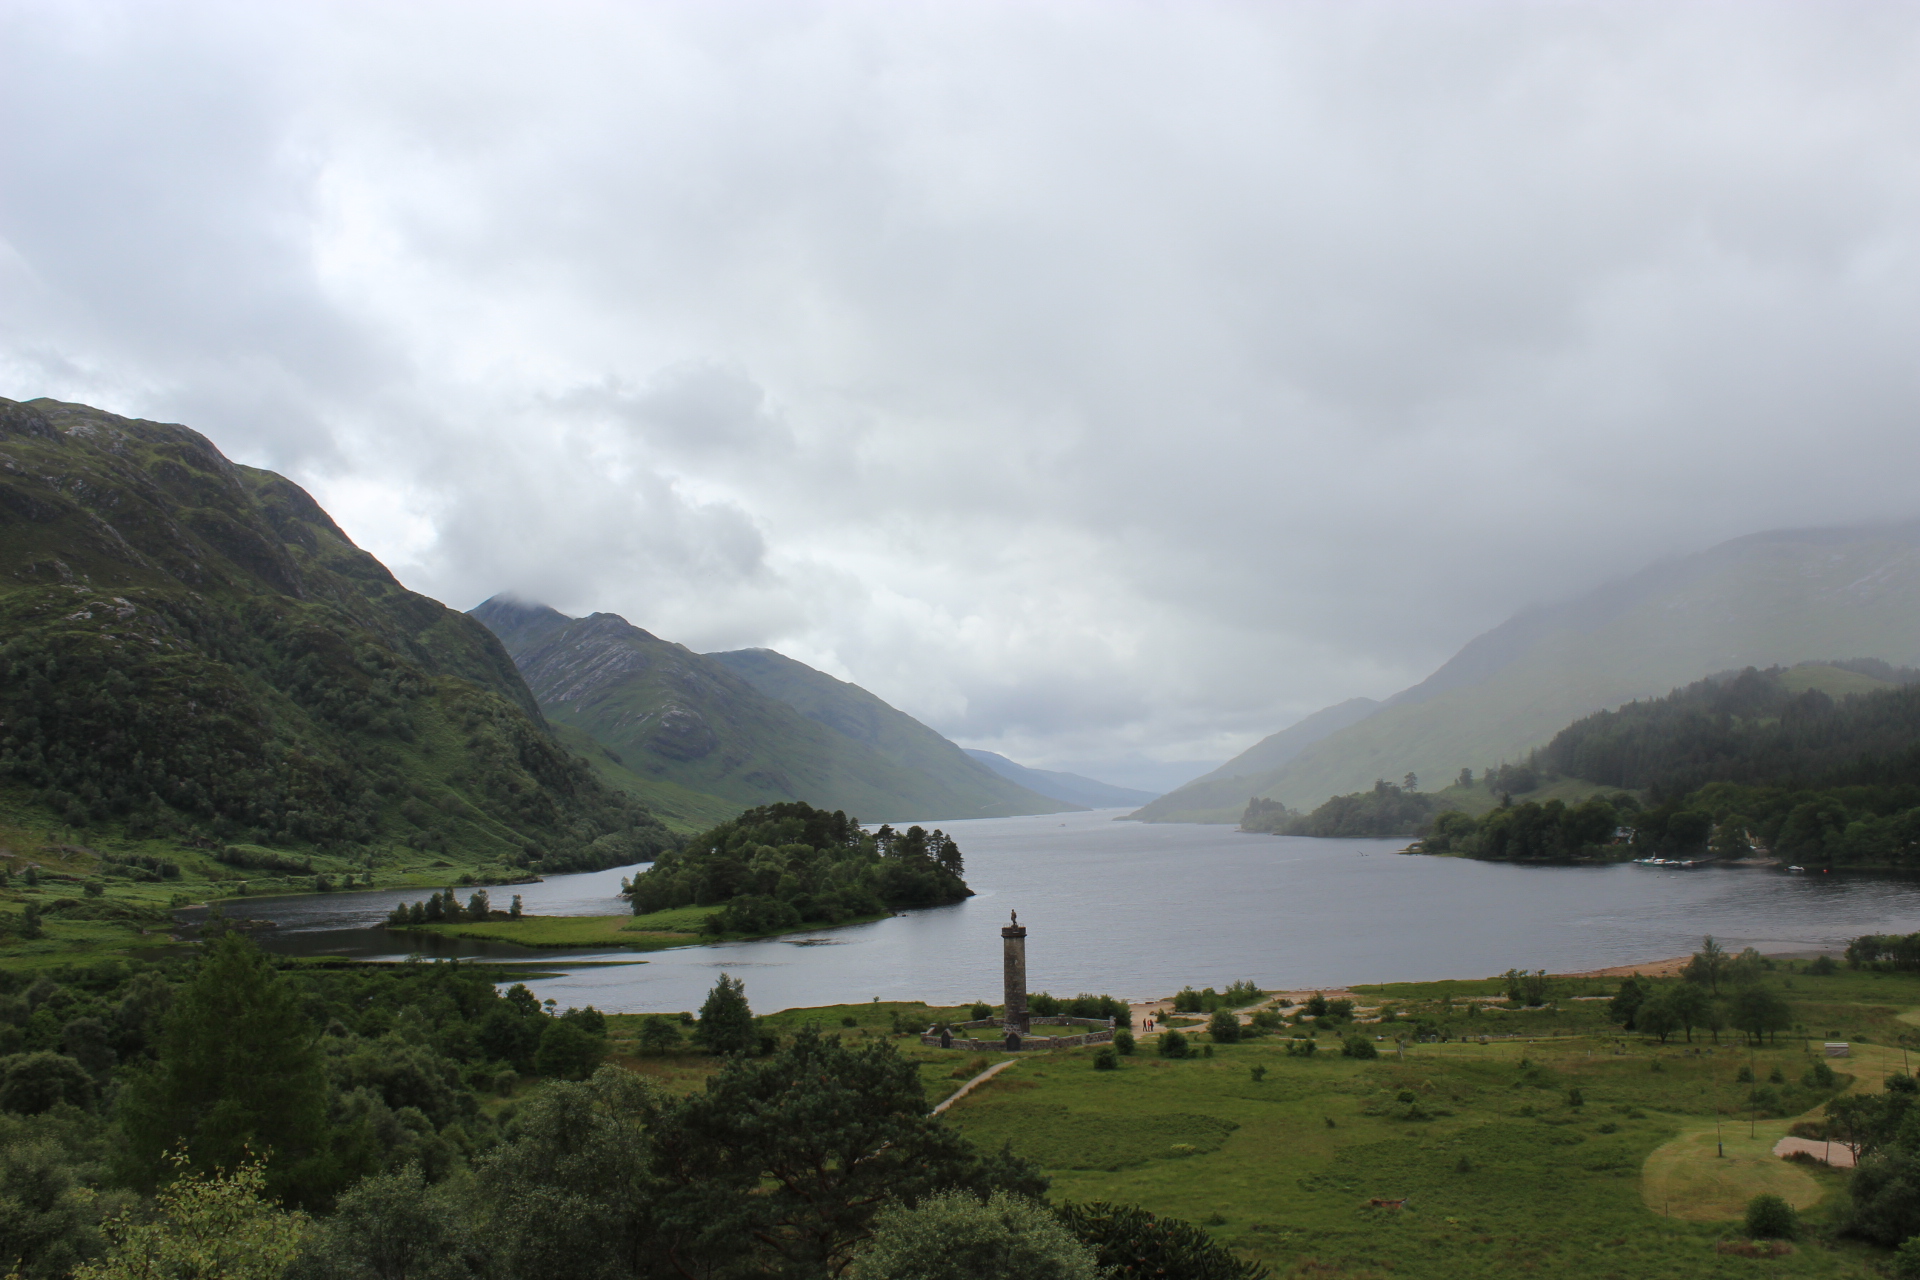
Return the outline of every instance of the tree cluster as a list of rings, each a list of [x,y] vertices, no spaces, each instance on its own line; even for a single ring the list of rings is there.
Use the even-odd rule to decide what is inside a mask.
[[[218,934],[198,959],[149,966],[110,962],[25,976],[0,971],[0,1201],[17,1171],[33,1170],[35,1212],[0,1214],[0,1254],[25,1260],[22,1276],[66,1275],[77,1260],[102,1248],[103,1220],[139,1194],[183,1173],[204,1179],[232,1175],[258,1159],[267,1194],[321,1212],[357,1180],[413,1166],[434,1182],[468,1169],[513,1135],[480,1104],[482,1094],[512,1092],[523,1076],[580,1079],[595,1071],[606,1051],[605,1018],[590,1008],[557,1013],[517,985],[501,995],[480,971],[444,964],[281,969],[236,933]]]
[[[513,895],[509,909],[502,911],[494,908],[487,890],[483,888],[474,890],[463,905],[451,886],[423,900],[395,905],[387,920],[387,927],[397,929],[436,923],[483,922],[490,920],[518,920],[523,913],[520,895]]]
[[[625,890],[635,914],[688,906],[723,906],[706,924],[714,932],[765,933],[809,923],[830,924],[891,909],[938,905],[968,898],[962,854],[950,836],[914,826],[903,832],[885,824],[871,833],[841,811],[826,812],[797,801],[758,807],[687,841],[681,848],[660,854],[650,869],[634,877]]]
[[[1883,1092],[1851,1094],[1834,1099],[1827,1105],[1825,1127],[1830,1140],[1846,1144],[1856,1155],[1857,1164],[1848,1184],[1849,1201],[1843,1224],[1846,1232],[1887,1247],[1900,1246],[1920,1236],[1920,1104],[1920,1081],[1903,1071],[1887,1076]],[[1904,1274],[1909,1258],[1901,1257],[1895,1274]],[[1916,1251],[1903,1248],[1903,1255]]]
[[[1655,981],[1635,975],[1624,979],[1609,1005],[1609,1017],[1626,1029],[1654,1036],[1664,1044],[1672,1034],[1683,1033],[1690,1043],[1696,1028],[1710,1032],[1717,1044],[1721,1032],[1731,1027],[1755,1044],[1793,1026],[1790,1010],[1784,998],[1760,981],[1771,965],[1751,947],[1732,957],[1709,935],[1675,981]]]
[[[1368,791],[1333,797],[1306,815],[1297,814],[1276,802],[1254,798],[1243,815],[1241,829],[1276,834],[1323,837],[1381,837],[1413,834],[1441,807],[1441,802],[1408,786],[1394,784],[1381,779]]]
[[[1572,775],[1607,786],[1654,791],[1656,798],[1690,792],[1713,782],[1798,785],[1811,788],[1920,782],[1920,685],[1913,684],[1835,699],[1817,690],[1791,692],[1782,669],[1746,669],[1729,677],[1709,677],[1667,695],[1585,717],[1560,732],[1537,756],[1537,766],[1550,773]],[[1866,660],[1830,664],[1908,683],[1920,674]]]
[[[1595,797],[1571,806],[1560,800],[1502,805],[1478,819],[1453,809],[1435,815],[1426,829],[1420,847],[1425,852],[1499,860],[1565,862],[1610,856],[1617,828],[1632,817],[1639,804],[1630,796],[1622,794],[1607,798]]]

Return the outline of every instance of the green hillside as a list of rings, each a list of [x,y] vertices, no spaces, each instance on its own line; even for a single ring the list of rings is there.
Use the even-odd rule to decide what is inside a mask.
[[[1186,820],[1235,821],[1250,796],[1274,798],[1296,809],[1311,809],[1330,796],[1366,790],[1380,777],[1396,781],[1412,771],[1429,787],[1450,782],[1463,767],[1478,769],[1522,759],[1568,723],[1595,711],[1650,697],[1718,671],[1828,661],[1836,654],[1861,655],[1903,665],[1920,658],[1920,525],[1773,532],[1738,539],[1691,557],[1668,561],[1559,607],[1529,611],[1473,641],[1428,680],[1397,695],[1368,717],[1311,744],[1279,766],[1235,777],[1240,805],[1227,814],[1210,791],[1181,788],[1158,801],[1140,816],[1216,813]]]
[[[401,587],[378,562],[355,547],[305,492],[276,474],[233,464],[197,432],[57,402],[0,403],[0,758],[0,807],[22,840],[61,838],[77,870],[144,857],[216,879],[260,879],[260,870],[325,867],[385,875],[411,867],[606,866],[636,861],[668,840],[659,823],[553,742],[510,658],[487,631],[459,613]]]
[[[1084,810],[1084,805],[1045,796],[1000,775],[948,739],[859,686],[835,678],[769,649],[749,649],[706,655],[737,673],[761,692],[791,706],[801,714],[928,776],[947,787],[955,797],[977,806],[982,817]]]
[[[870,821],[941,820],[1063,811],[1069,807],[994,780],[977,786],[969,776],[940,777],[901,757],[810,718],[783,700],[769,696],[725,663],[656,637],[610,613],[575,620],[541,605],[497,597],[476,608],[472,615],[502,637],[548,718],[588,735],[618,756],[621,767],[649,784],[663,783],[715,799],[731,811],[794,799]],[[907,735],[856,698],[843,700],[890,742]],[[654,799],[659,793],[636,787],[636,794]]]
[[[582,729],[556,721],[550,725],[555,738],[563,747],[587,761],[602,781],[637,798],[669,831],[682,836],[695,834],[732,819],[741,811],[741,804],[716,796],[696,791],[667,780],[647,777],[627,767],[623,756],[605,747]]]

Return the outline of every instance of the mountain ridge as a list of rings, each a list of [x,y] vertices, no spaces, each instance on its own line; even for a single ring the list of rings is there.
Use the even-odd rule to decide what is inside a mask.
[[[346,858],[366,868],[408,859],[402,847],[506,865],[608,865],[633,861],[666,843],[660,824],[552,741],[534,699],[501,644],[468,617],[402,587],[378,560],[354,545],[305,490],[274,473],[230,462],[206,437],[184,426],[121,417],[83,404],[0,401],[0,622],[8,680],[0,685],[0,767],[10,808],[46,811],[101,838],[217,852],[227,842]],[[227,874],[190,854],[186,858],[213,879]]]
[[[1051,798],[1093,809],[1138,805],[1152,800],[1157,793],[1119,786],[1070,772],[1038,769],[1020,764],[994,752],[968,748],[966,754],[1001,776]]]
[[[771,660],[700,654],[604,612],[576,619],[537,604],[497,595],[470,612],[502,638],[549,720],[577,730],[612,751],[629,775],[732,803],[737,810],[792,799],[874,821],[935,820],[1060,811],[1058,803],[1005,783],[929,730],[867,692],[776,654]],[[753,667],[763,680],[792,685],[791,695],[830,709],[857,731],[875,734],[885,750],[805,713],[733,668]],[[941,756],[941,743],[958,761],[952,773],[928,772]]]
[[[1669,558],[1557,605],[1527,609],[1472,640],[1425,680],[1383,701],[1377,711],[1311,744],[1280,765],[1235,774],[1243,758],[1228,762],[1205,787],[1189,784],[1154,803],[1142,818],[1234,822],[1250,796],[1276,800],[1300,810],[1411,772],[1437,785],[1466,769],[1519,760],[1580,716],[1664,692],[1717,671],[1825,660],[1838,651],[1904,664],[1920,658],[1920,521],[1855,526],[1771,530],[1732,539],[1691,556]],[[1229,802],[1228,788],[1239,791],[1238,807]]]

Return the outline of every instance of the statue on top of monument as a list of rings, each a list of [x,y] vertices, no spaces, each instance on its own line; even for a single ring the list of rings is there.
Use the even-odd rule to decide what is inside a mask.
[[[1012,924],[1016,925],[1018,924],[1017,915],[1017,911],[1010,911],[1011,920]]]

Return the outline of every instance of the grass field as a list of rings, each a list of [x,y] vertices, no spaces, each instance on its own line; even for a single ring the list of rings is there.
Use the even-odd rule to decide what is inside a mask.
[[[1244,1256],[1265,1261],[1281,1280],[1337,1277],[1643,1277],[1744,1276],[1871,1277],[1884,1275],[1888,1254],[1835,1234],[1847,1173],[1773,1158],[1772,1143],[1842,1090],[1872,1090],[1904,1063],[1901,1037],[1920,1037],[1907,1017],[1920,1009],[1920,975],[1851,973],[1816,976],[1784,964],[1766,979],[1787,997],[1813,1041],[1797,1035],[1749,1050],[1735,1035],[1716,1045],[1707,1033],[1662,1044],[1622,1034],[1605,1021],[1605,1003],[1573,998],[1601,980],[1562,980],[1558,1007],[1537,1012],[1468,1010],[1465,997],[1496,994],[1496,982],[1395,984],[1358,989],[1367,1000],[1446,1027],[1451,1042],[1399,1044],[1407,1024],[1358,1024],[1383,1056],[1368,1062],[1340,1056],[1338,1036],[1321,1033],[1314,1057],[1289,1056],[1280,1037],[1212,1047],[1212,1056],[1161,1060],[1148,1040],[1115,1071],[1094,1070],[1092,1049],[1022,1057],[946,1112],[947,1120],[981,1146],[1008,1146],[1043,1166],[1057,1199],[1126,1201],[1198,1223]],[[887,1038],[918,1066],[931,1105],[1007,1055],[939,1051],[893,1030],[964,1017],[966,1011],[906,1002],[781,1011],[761,1021],[781,1033],[809,1022],[846,1037]],[[1792,1255],[1766,1261],[1718,1253],[1715,1245],[1736,1239],[1746,1202],[1763,1191],[1782,1195],[1801,1210],[1805,1230]],[[639,1014],[611,1019],[618,1061],[676,1091],[698,1088],[715,1062],[690,1050],[643,1056],[632,1047]],[[1804,1082],[1820,1043],[1836,1029],[1855,1046],[1829,1089]],[[1755,1087],[1737,1078],[1745,1067],[1778,1104],[1774,1114],[1750,1110]],[[1374,1200],[1405,1200],[1403,1208],[1374,1207]]]
[[[1822,978],[1783,969],[1771,976],[1817,1041],[1833,1030],[1886,1043],[1858,1046],[1833,1090],[1800,1083],[1814,1059],[1802,1037],[1750,1050],[1697,1032],[1695,1044],[1642,1042],[1606,1025],[1602,1002],[1563,1003],[1555,1012],[1462,1014],[1456,1002],[1448,1030],[1471,1041],[1397,1046],[1392,1027],[1365,1027],[1383,1056],[1368,1062],[1343,1057],[1329,1035],[1313,1058],[1288,1056],[1277,1039],[1214,1047],[1212,1056],[1164,1061],[1147,1044],[1116,1071],[1095,1071],[1087,1049],[1022,1059],[949,1110],[948,1119],[979,1144],[1010,1147],[1044,1165],[1058,1197],[1126,1201],[1201,1223],[1241,1254],[1270,1263],[1277,1276],[1453,1277],[1551,1274],[1632,1278],[1739,1275],[1876,1276],[1887,1255],[1832,1234],[1847,1174],[1773,1158],[1770,1147],[1799,1115],[1815,1115],[1837,1088],[1872,1089],[1903,1061],[1894,1039],[1914,1031],[1901,1017],[1920,1005],[1920,976],[1841,973]],[[1782,1195],[1801,1209],[1808,1230],[1792,1255],[1764,1262],[1714,1252],[1716,1243],[1735,1238],[1747,1200],[1764,1191]],[[1472,983],[1366,987],[1363,992],[1418,1017],[1439,1017],[1441,998],[1483,994]],[[1736,1078],[1748,1066],[1786,1113],[1748,1121],[1752,1086]],[[1374,1200],[1406,1200],[1398,1210],[1372,1206]]]

